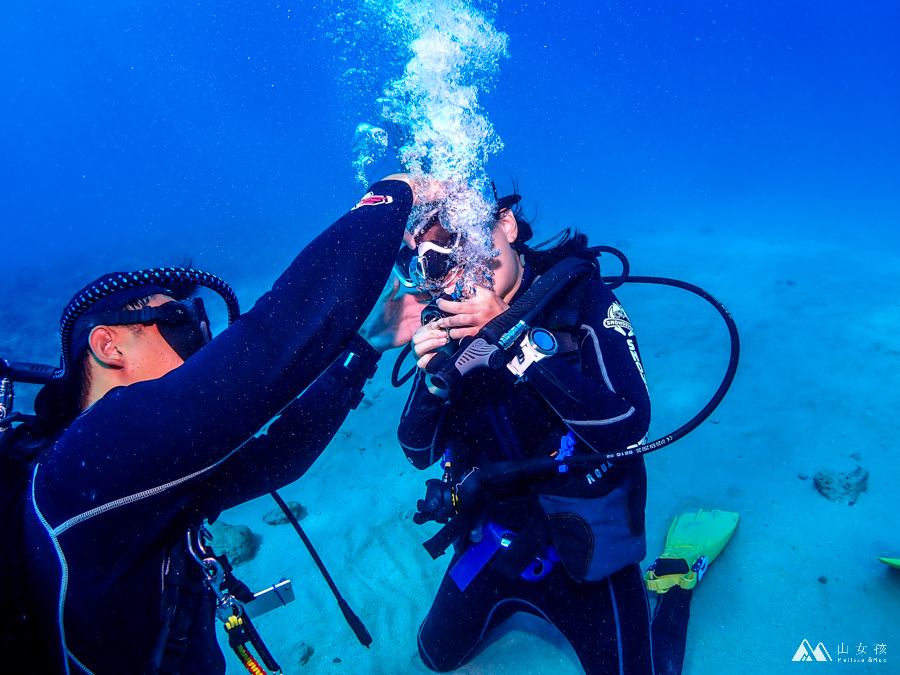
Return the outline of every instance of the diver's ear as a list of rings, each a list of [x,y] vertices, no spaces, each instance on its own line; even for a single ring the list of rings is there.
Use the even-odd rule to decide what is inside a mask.
[[[518,234],[518,224],[514,215],[511,209],[505,209],[500,212],[497,222],[502,229],[507,240],[511,244],[516,241]]]
[[[125,364],[125,357],[118,347],[120,335],[120,329],[102,325],[92,328],[88,341],[88,346],[95,360],[101,365],[108,368],[122,368]]]

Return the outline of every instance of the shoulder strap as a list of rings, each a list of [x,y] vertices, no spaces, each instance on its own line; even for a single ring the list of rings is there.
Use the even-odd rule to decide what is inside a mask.
[[[558,293],[568,286],[570,282],[599,269],[597,262],[598,250],[590,248],[562,260],[535,281],[525,294],[508,310],[493,319],[480,330],[481,334],[495,342],[520,321],[528,324],[545,309]]]

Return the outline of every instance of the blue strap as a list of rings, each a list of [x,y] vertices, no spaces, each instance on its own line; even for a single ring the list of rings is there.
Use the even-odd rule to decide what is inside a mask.
[[[450,571],[450,575],[460,590],[464,591],[471,582],[501,547],[500,542],[485,536],[480,542],[469,547],[460,558]]]

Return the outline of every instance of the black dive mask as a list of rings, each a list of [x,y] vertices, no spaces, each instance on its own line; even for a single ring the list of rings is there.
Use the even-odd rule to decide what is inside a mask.
[[[202,348],[211,338],[208,318],[201,298],[194,298],[189,304],[175,301],[171,301],[156,307],[145,307],[134,310],[121,310],[96,313],[82,318],[76,324],[75,332],[88,331],[98,325],[156,325],[161,335],[184,362]]]
[[[171,302],[154,309],[163,309],[168,305],[175,304],[180,307],[176,309],[180,316],[182,310],[187,313],[187,317],[174,321],[159,321],[155,322],[161,335],[179,356],[185,361],[196,353],[212,339],[208,318],[201,298],[193,298],[190,306],[177,302]]]
[[[229,326],[240,316],[239,302],[233,291],[225,282],[211,274],[193,269],[167,267],[146,269],[133,272],[113,272],[99,278],[78,292],[64,309],[60,322],[61,366],[51,375],[54,382],[67,379],[71,373],[73,363],[86,348],[91,329],[99,325],[153,324],[158,326],[160,333],[182,359],[186,360],[208,342],[211,334],[208,319],[200,299],[185,300],[200,286],[213,290],[226,302]],[[146,307],[136,310],[121,310],[140,299],[151,295],[165,295],[175,299],[158,307]]]

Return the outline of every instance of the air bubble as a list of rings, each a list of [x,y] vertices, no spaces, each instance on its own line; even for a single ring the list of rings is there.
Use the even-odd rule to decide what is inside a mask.
[[[492,254],[491,233],[495,204],[485,166],[490,156],[500,151],[504,146],[478,102],[479,93],[493,88],[501,59],[507,57],[507,35],[496,30],[490,18],[463,0],[392,0],[382,6],[386,24],[397,30],[395,53],[412,52],[402,75],[385,85],[384,96],[375,99],[380,108],[381,124],[396,133],[395,148],[384,147],[377,132],[387,137],[387,132],[375,125],[359,125],[354,142],[354,167],[361,182],[367,184],[366,167],[374,164],[387,152],[395,152],[400,165],[415,176],[437,179],[448,186],[448,196],[442,203],[423,208],[411,218],[411,231],[421,227],[421,216],[438,208],[442,225],[451,231],[464,233],[466,244],[455,255],[464,272],[458,285],[461,296],[467,297],[475,284],[490,284],[490,272],[487,264]]]

